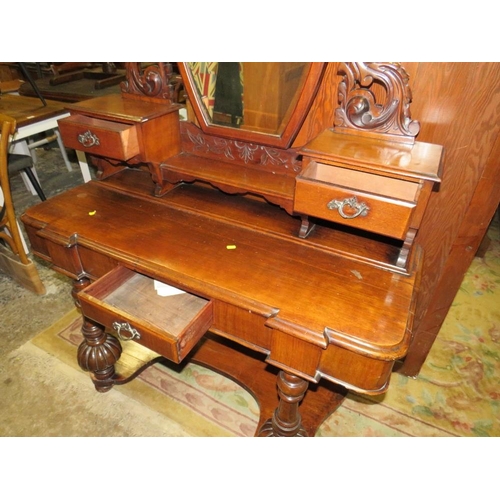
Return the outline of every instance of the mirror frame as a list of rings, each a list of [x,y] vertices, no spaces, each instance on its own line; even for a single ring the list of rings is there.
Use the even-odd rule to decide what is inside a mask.
[[[303,88],[294,108],[290,115],[287,123],[280,134],[270,134],[261,132],[229,127],[212,123],[207,111],[202,102],[191,73],[186,63],[179,62],[178,66],[189,99],[197,120],[204,133],[233,140],[240,140],[261,145],[278,147],[285,149],[289,148],[299,131],[310,109],[319,88],[326,66],[325,62],[311,62],[308,73],[305,79]]]

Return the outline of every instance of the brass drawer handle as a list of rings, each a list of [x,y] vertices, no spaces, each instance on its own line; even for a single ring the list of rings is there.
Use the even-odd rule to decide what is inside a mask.
[[[123,341],[127,341],[141,338],[140,333],[128,323],[120,323],[116,321],[112,325],[119,339]],[[130,335],[123,335],[121,331],[125,331],[130,333]]]
[[[99,146],[100,142],[98,136],[93,133],[89,130],[86,131],[78,136],[78,140],[84,147],[89,148],[95,146]]]
[[[342,217],[346,219],[353,219],[359,216],[365,216],[368,214],[369,208],[364,202],[358,203],[356,196],[351,198],[347,198],[341,201],[337,200],[333,200],[328,203],[327,206],[330,210],[337,210]],[[343,211],[346,206],[355,211],[350,214]]]

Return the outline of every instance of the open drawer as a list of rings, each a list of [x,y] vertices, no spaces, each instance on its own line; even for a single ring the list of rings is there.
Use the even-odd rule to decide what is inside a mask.
[[[137,127],[133,125],[98,119],[81,115],[72,115],[64,119],[58,120],[59,129],[65,146],[92,154],[109,157],[114,159],[127,161],[140,153],[138,134]]]
[[[294,210],[299,213],[313,216],[376,233],[400,239],[405,239],[420,193],[421,185],[417,182],[400,179],[354,170],[311,160],[308,166],[297,178],[294,205]]]
[[[181,362],[184,358],[208,330],[212,323],[212,302],[174,288],[173,295],[161,296],[156,290],[154,280],[123,267],[119,266],[77,294],[79,299],[84,316],[110,330],[121,340],[132,340],[177,363]]]

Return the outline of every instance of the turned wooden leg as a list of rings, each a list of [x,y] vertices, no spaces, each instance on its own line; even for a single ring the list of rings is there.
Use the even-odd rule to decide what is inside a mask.
[[[112,336],[107,334],[101,326],[95,324],[84,318],[82,329],[84,340],[80,345],[78,349],[77,356],[78,364],[82,369],[91,373],[93,382],[97,391],[102,392],[107,392],[114,386],[115,364],[121,356],[122,350],[120,342]]]
[[[79,292],[85,288],[90,285],[90,280],[86,278],[82,278],[77,280],[73,281],[73,285],[71,293],[72,295],[73,300],[77,308],[81,313],[81,308],[77,293]]]
[[[280,400],[272,418],[265,422],[258,433],[259,436],[268,437],[274,436],[285,437],[296,437],[294,436],[306,437],[307,433],[302,425],[301,418],[299,411],[299,405],[304,397],[308,387],[308,382],[299,377],[284,371],[280,371],[278,375],[278,392]]]
[[[120,357],[122,352],[122,348],[120,342],[114,337],[106,333],[102,327],[83,317],[82,333],[84,338],[77,351],[77,360],[80,367],[84,370],[90,372],[96,390],[100,392],[108,392],[114,385],[115,368],[114,366]],[[81,279],[74,282],[72,294],[76,305],[80,309],[77,293],[84,288],[91,282],[87,279]]]

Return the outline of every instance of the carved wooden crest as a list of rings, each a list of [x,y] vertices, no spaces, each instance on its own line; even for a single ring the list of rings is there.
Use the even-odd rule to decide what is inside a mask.
[[[174,88],[171,82],[172,74],[172,65],[169,63],[159,63],[143,68],[141,63],[126,63],[126,81],[121,84],[121,89],[123,93],[137,96],[149,98],[152,100],[160,100],[164,103],[174,103]]]
[[[338,73],[344,76],[338,88],[339,107],[335,113],[335,128],[343,132],[375,137],[381,137],[405,143],[413,144],[420,129],[419,122],[411,119],[410,112],[410,105],[412,98],[409,83],[409,77],[404,68],[398,63],[363,63],[351,63],[341,63]]]

